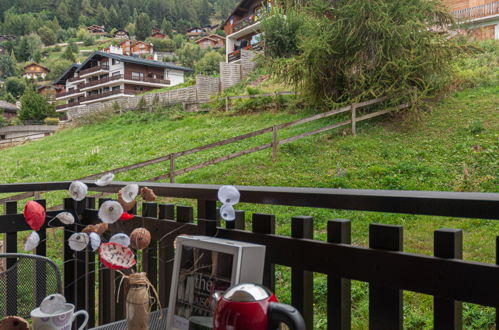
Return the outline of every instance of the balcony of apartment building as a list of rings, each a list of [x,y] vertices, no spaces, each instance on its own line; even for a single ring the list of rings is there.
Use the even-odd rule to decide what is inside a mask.
[[[82,98],[80,98],[79,103],[83,105],[99,102],[103,102],[111,100],[117,98],[132,96],[142,92],[142,91],[130,89],[125,89],[118,87],[112,89],[90,94]]]
[[[89,91],[93,89],[98,88],[108,87],[113,85],[126,83],[131,84],[156,88],[160,88],[165,87],[170,85],[170,80],[154,78],[145,76],[143,73],[134,73],[130,74],[118,74],[110,76],[103,77],[99,79],[92,80],[85,83],[80,86],[80,91]]]
[[[85,94],[84,91],[81,90],[81,86],[84,84],[77,84],[77,85],[66,90],[60,92],[55,95],[55,99],[58,100],[65,100],[71,98],[80,96]]]
[[[69,108],[74,107],[80,105],[80,103],[79,101],[75,101],[73,102],[69,102],[65,104],[63,104],[56,106],[56,112],[66,111]]]
[[[451,12],[457,19],[465,21],[475,21],[488,19],[499,18],[499,1],[488,3],[477,6],[456,10]]]
[[[241,58],[241,53],[243,49],[257,51],[263,51],[264,45],[264,41],[259,39],[257,34],[249,40],[245,39],[236,41],[232,46],[235,50],[227,53],[227,61],[228,63],[239,61]]]
[[[90,67],[86,69],[82,70],[79,71],[79,77],[82,78],[88,77],[90,76],[97,75],[110,72],[109,71],[109,64],[107,63],[102,63]]]

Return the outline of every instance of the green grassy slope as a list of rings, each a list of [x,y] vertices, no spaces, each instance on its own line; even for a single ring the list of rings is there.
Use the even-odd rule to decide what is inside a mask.
[[[499,191],[499,87],[484,87],[465,90],[445,99],[418,117],[401,114],[364,123],[358,127],[358,136],[343,135],[340,130],[307,138],[281,147],[277,162],[273,163],[268,149],[177,177],[177,183],[203,183],[288,186],[459,191]],[[0,182],[19,182],[68,180],[182,150],[306,116],[311,113],[265,112],[245,115],[225,114],[190,114],[179,120],[169,121],[159,114],[139,114],[129,113],[104,123],[65,130],[39,141],[0,151]],[[495,238],[499,233],[499,224],[493,221],[348,211],[245,205],[238,206],[247,211],[248,221],[252,212],[276,214],[277,232],[289,236],[291,216],[314,215],[315,239],[325,239],[327,219],[343,218],[352,219],[352,243],[367,246],[368,225],[373,222],[404,225],[404,251],[427,254],[432,254],[433,231],[440,228],[461,228],[464,232],[464,259],[493,263],[495,259]],[[431,297],[405,292],[405,326],[411,329],[432,327]],[[179,159],[177,169],[204,160],[270,141],[267,135],[247,141]],[[367,288],[365,284],[353,283],[353,326],[360,329],[367,327]],[[466,328],[493,328],[494,311],[466,303],[464,310]],[[325,327],[325,300],[326,288],[323,276],[315,275],[316,329]],[[161,164],[117,175],[118,180],[143,180],[166,172],[169,164]],[[289,273],[284,266],[277,269],[278,295],[289,302]],[[325,123],[313,123],[281,133],[283,137],[316,127]],[[59,200],[62,194],[50,196],[49,205]]]

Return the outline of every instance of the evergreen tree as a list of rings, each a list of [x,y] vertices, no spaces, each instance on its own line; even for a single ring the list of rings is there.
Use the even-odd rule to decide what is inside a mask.
[[[107,13],[105,25],[108,31],[114,28],[122,28],[120,20],[117,12],[114,6],[111,6]]]
[[[66,59],[72,62],[73,64],[76,60],[75,57],[72,51],[71,50],[70,46],[68,46],[65,51],[62,55],[62,58]]]
[[[16,57],[19,61],[24,62],[30,59],[30,48],[27,37],[22,37],[19,43],[18,47],[16,47]]]
[[[201,0],[200,3],[198,16],[200,24],[203,26],[210,24],[211,7],[209,2],[207,1],[209,0]]]
[[[58,5],[56,12],[56,16],[58,20],[63,28],[67,28],[72,25],[71,24],[71,18],[70,16],[68,7],[64,1]]]
[[[52,45],[55,43],[56,39],[56,35],[53,30],[45,26],[43,26],[38,30],[38,34],[45,45]]]
[[[172,26],[170,22],[171,21],[166,20],[166,18],[164,18],[161,25],[161,32],[169,36],[170,38],[172,35]]]
[[[16,68],[15,63],[9,55],[0,55],[0,79],[4,80],[9,77],[17,75],[16,74]]]
[[[22,95],[24,92],[26,88],[26,84],[24,80],[20,78],[16,77],[10,77],[5,80],[5,82],[4,86],[6,92],[11,94],[16,98]]]
[[[148,37],[150,36],[152,28],[152,23],[149,16],[145,13],[141,13],[138,17],[136,21],[136,36],[138,40],[144,40]]]
[[[21,98],[21,109],[19,113],[19,118],[22,120],[42,120],[50,116],[55,116],[55,110],[54,106],[49,104],[46,99],[31,88],[27,88],[26,92]]]

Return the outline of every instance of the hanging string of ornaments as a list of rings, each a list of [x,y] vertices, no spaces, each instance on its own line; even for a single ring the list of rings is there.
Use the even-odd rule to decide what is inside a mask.
[[[73,233],[68,239],[67,243],[70,249],[77,252],[85,250],[88,246],[93,252],[98,251],[99,259],[103,266],[118,271],[129,270],[137,264],[137,256],[135,252],[148,248],[151,240],[151,234],[146,228],[140,227],[134,229],[129,236],[123,232],[112,235],[106,243],[103,234],[108,230],[110,225],[120,221],[131,221],[135,215],[128,212],[136,206],[136,198],[140,194],[143,200],[151,202],[157,199],[153,190],[147,187],[139,188],[138,184],[128,184],[119,191],[117,201],[111,200],[102,203],[98,211],[98,217],[101,223],[84,227],[82,231]],[[124,279],[128,279],[130,284],[135,283],[134,290],[129,291],[127,298],[127,306],[131,298],[130,308],[140,309],[134,311],[129,311],[132,316],[128,321],[129,329],[144,329],[148,322],[148,316],[141,312],[149,310],[149,289],[157,295],[156,291],[147,278],[147,273],[136,273],[132,270],[132,274],[128,276],[122,273]],[[47,217],[44,207],[35,201],[27,201],[24,210],[24,216],[27,223],[33,231],[27,239],[24,247],[24,251],[32,251],[40,244],[40,238],[37,232],[43,227]],[[218,191],[217,197],[222,204],[220,211],[221,218],[227,221],[235,221],[235,213],[234,206],[240,201],[240,192],[233,186],[222,186]],[[83,201],[89,192],[86,184],[80,181],[73,181],[70,185],[68,192],[72,199],[76,201]],[[49,220],[48,225],[55,219],[65,225],[75,225],[75,216],[70,212],[65,211],[59,213]],[[104,175],[94,183],[99,186],[106,186],[113,182],[114,174],[110,173]],[[65,297],[53,297],[51,299],[61,300]],[[142,301],[139,308],[136,301]]]

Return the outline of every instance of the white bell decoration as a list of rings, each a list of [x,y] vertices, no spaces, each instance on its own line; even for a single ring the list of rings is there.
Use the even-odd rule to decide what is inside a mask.
[[[139,186],[136,184],[129,184],[122,189],[122,198],[126,203],[130,203],[131,202],[135,199],[139,191]]]
[[[110,238],[109,242],[116,243],[123,245],[127,247],[129,246],[131,242],[129,236],[123,233],[117,233]]]
[[[107,173],[100,177],[95,183],[98,186],[106,186],[110,184],[114,178],[114,174],[112,173]]]
[[[35,249],[39,244],[40,240],[40,238],[37,232],[35,231],[33,231],[27,239],[24,246],[24,250],[27,251],[31,251]]]
[[[46,314],[55,314],[62,311],[65,307],[66,303],[66,301],[65,297],[60,294],[52,294],[43,299],[43,300],[40,305],[40,311]]]
[[[238,203],[240,199],[240,194],[238,190],[234,186],[226,185],[221,187],[220,187],[218,191],[218,197],[219,201],[223,204],[232,205],[234,205]]]
[[[85,249],[89,243],[90,240],[88,235],[85,233],[75,233],[70,236],[68,240],[68,244],[71,249],[75,251],[81,251]]]
[[[59,213],[54,217],[64,224],[69,225],[74,223],[75,221],[75,219],[73,215],[69,212],[63,212]]]
[[[220,209],[220,214],[222,218],[223,219],[227,221],[231,221],[235,220],[235,215],[236,217],[235,211],[232,205],[226,204],[224,204]]]
[[[105,201],[101,206],[98,212],[98,217],[105,223],[111,224],[115,222],[120,218],[124,211],[123,208],[120,203],[119,203],[115,201]]]
[[[99,235],[95,232],[91,232],[89,235],[91,249],[95,252],[99,247],[101,243],[101,239]]]
[[[69,195],[76,201],[80,201],[84,199],[86,197],[88,189],[87,185],[80,181],[73,181],[70,186],[69,189]]]

